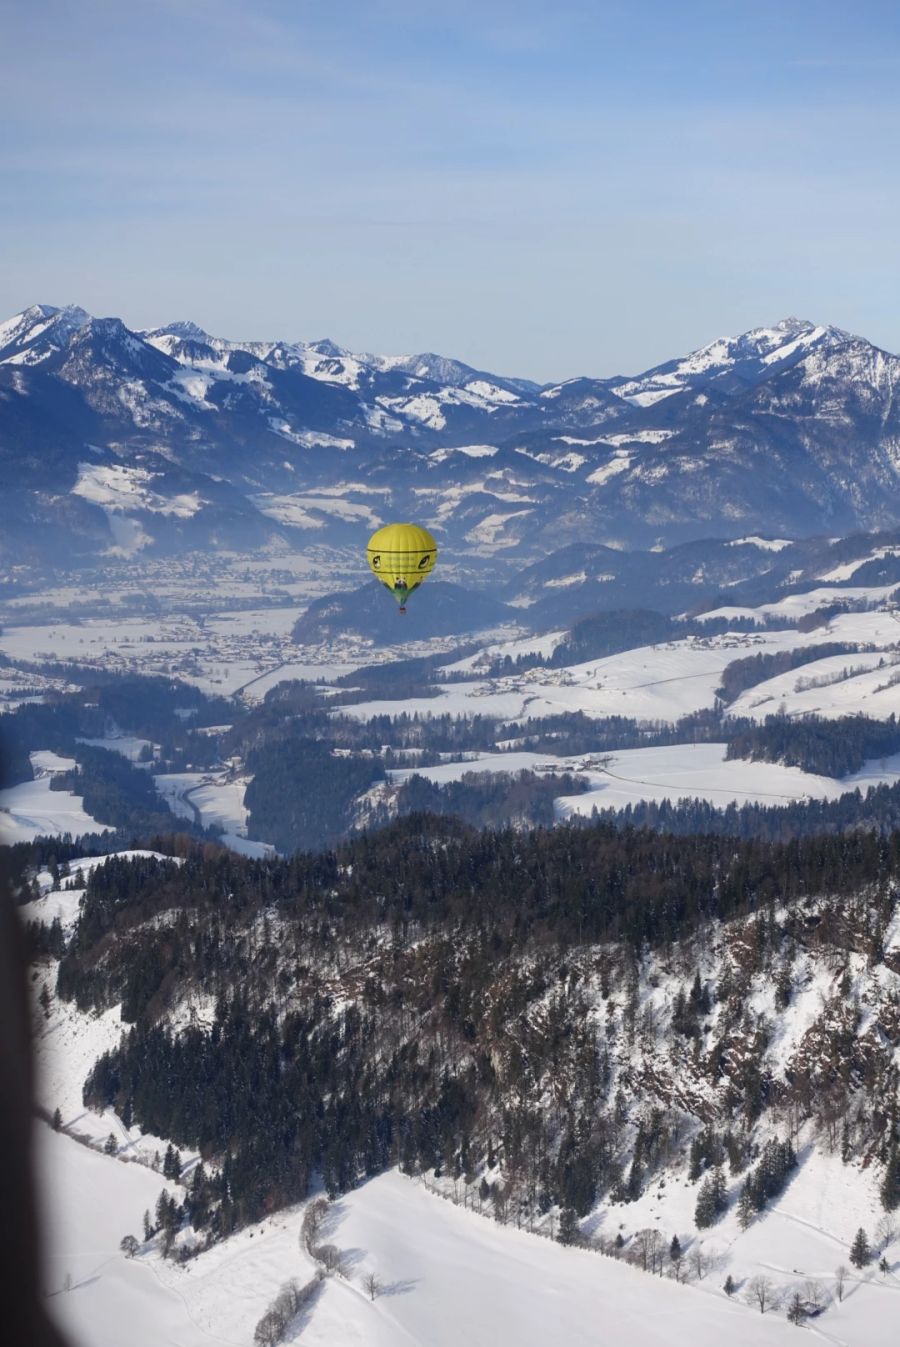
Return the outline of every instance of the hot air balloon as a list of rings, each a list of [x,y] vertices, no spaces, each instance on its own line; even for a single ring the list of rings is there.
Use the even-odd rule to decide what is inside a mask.
[[[437,544],[429,532],[420,526],[408,523],[387,524],[375,532],[369,540],[367,551],[369,566],[376,577],[391,593],[400,606],[400,612],[405,613],[408,596],[418,588],[435,566],[437,554]]]

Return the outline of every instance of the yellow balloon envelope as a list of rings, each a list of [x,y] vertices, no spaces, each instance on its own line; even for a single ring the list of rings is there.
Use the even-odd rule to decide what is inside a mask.
[[[432,571],[436,563],[437,545],[431,534],[422,527],[407,523],[387,524],[374,533],[368,542],[367,555],[370,568],[380,582],[391,592],[403,612],[408,597]]]

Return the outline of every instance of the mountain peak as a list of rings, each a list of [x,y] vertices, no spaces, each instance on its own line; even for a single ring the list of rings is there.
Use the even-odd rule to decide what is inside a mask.
[[[163,326],[152,329],[142,331],[140,335],[147,338],[166,336],[171,336],[186,340],[208,343],[211,339],[209,334],[191,320],[177,320]]]
[[[71,335],[90,321],[90,315],[79,306],[69,305],[62,308],[45,304],[34,304],[0,325],[0,349],[3,353],[3,359],[26,364],[38,363],[48,355],[66,345]]]
[[[790,333],[796,333],[814,329],[817,325],[809,320],[792,315],[779,320],[774,326],[775,330]]]
[[[36,303],[23,310],[19,317],[25,319],[29,319],[36,320],[49,318],[61,312],[58,307],[51,305]]]
[[[331,358],[339,358],[348,355],[347,351],[328,338],[324,338],[305,343],[307,349],[323,356]]]

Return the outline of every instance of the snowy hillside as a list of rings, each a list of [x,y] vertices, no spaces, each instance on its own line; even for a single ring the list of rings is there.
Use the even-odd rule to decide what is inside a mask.
[[[39,835],[69,834],[76,836],[86,833],[103,831],[103,825],[85,813],[80,800],[70,791],[53,790],[52,785],[54,776],[70,771],[75,767],[75,761],[48,751],[37,751],[31,755],[35,780],[0,791],[0,845],[11,845],[16,842],[29,841]]]
[[[593,810],[621,809],[638,801],[700,799],[720,807],[734,803],[780,803],[809,799],[835,799],[847,792],[900,781],[900,753],[886,760],[873,760],[857,772],[840,779],[814,775],[799,768],[766,762],[751,762],[738,758],[726,759],[726,744],[708,743],[624,750],[604,754],[557,757],[549,753],[515,752],[476,755],[434,766],[390,770],[389,776],[393,782],[404,782],[415,774],[440,784],[461,780],[465,774],[533,772],[544,777],[572,773],[588,783],[584,793],[556,798],[556,807],[560,818],[591,814]]]
[[[394,1173],[373,1180],[336,1203],[329,1236],[351,1256],[352,1279],[331,1278],[298,1325],[297,1339],[323,1347],[410,1347],[492,1346],[541,1347],[557,1342],[594,1347],[599,1332],[638,1347],[717,1347],[725,1340],[740,1347],[788,1344],[795,1338],[781,1311],[761,1315],[738,1294],[730,1301],[721,1290],[725,1266],[738,1268],[737,1276],[774,1265],[779,1282],[804,1284],[790,1269],[799,1260],[806,1275],[819,1275],[825,1287],[834,1278],[831,1265],[840,1254],[826,1228],[785,1211],[774,1212],[761,1249],[743,1237],[697,1287],[657,1279],[598,1254],[565,1249],[527,1233],[502,1228],[429,1195],[422,1186]],[[118,1249],[122,1236],[158,1198],[159,1176],[91,1152],[41,1126],[39,1152],[50,1240],[45,1273],[54,1315],[77,1347],[121,1347],[121,1326],[127,1322],[131,1347],[204,1346],[251,1347],[254,1327],[286,1279],[311,1277],[315,1267],[299,1246],[300,1211],[284,1212],[202,1256],[181,1271],[148,1252],[128,1261]],[[816,1336],[851,1347],[889,1347],[896,1335],[900,1283],[894,1276],[850,1279],[845,1303],[829,1312]],[[820,1219],[822,1198],[835,1192],[810,1173],[806,1206],[797,1195],[791,1204]],[[386,1291],[371,1303],[360,1283],[367,1270],[376,1272]],[[74,1284],[68,1293],[60,1290],[68,1271]],[[855,1214],[843,1194],[847,1217]]]
[[[371,1347],[514,1343],[519,1347],[542,1347],[549,1342],[594,1343],[599,1326],[639,1346],[787,1343],[786,1311],[795,1297],[819,1316],[806,1321],[810,1332],[846,1347],[890,1347],[900,1321],[900,1243],[878,1195],[884,1177],[878,1103],[888,1097],[898,1051],[898,916],[895,902],[842,895],[707,927],[631,964],[615,943],[570,949],[565,967],[539,957],[542,977],[524,1013],[507,1020],[493,1048],[501,1096],[516,1080],[551,1126],[576,1104],[580,1044],[585,1031],[599,1052],[610,1121],[615,1113],[625,1189],[641,1169],[634,1193],[611,1187],[576,1222],[574,1238],[589,1247],[560,1246],[565,1213],[558,1204],[530,1206],[511,1169],[510,1139],[495,1132],[495,1155],[470,1155],[465,1172],[384,1173],[350,1189],[332,1204],[322,1236],[343,1252],[344,1275],[329,1276],[293,1327],[303,1340],[335,1347],[352,1340]],[[289,1277],[306,1283],[316,1268],[299,1239],[303,1207],[289,1206],[249,1225],[181,1265],[161,1256],[159,1237],[141,1241],[143,1212],[153,1213],[162,1187],[181,1201],[190,1189],[197,1155],[184,1148],[181,1186],[153,1171],[167,1141],[125,1126],[112,1110],[94,1114],[81,1105],[81,1087],[99,1053],[114,1046],[123,1027],[117,1005],[97,1016],[51,994],[49,1007],[35,1009],[43,1108],[61,1108],[61,1132],[37,1125],[48,1235],[46,1282],[54,1313],[79,1347],[117,1347],[126,1321],[135,1347],[211,1343],[251,1347],[255,1326]],[[797,1156],[781,1188],[744,1221],[738,1199],[767,1144],[789,1139]],[[187,978],[169,1015],[176,1031],[201,1031],[212,1023],[210,1000]],[[716,1172],[724,1174],[725,1210],[698,1229],[698,1198]],[[861,1226],[884,1267],[851,1265],[848,1246]],[[332,988],[342,998],[355,996],[356,970],[334,964]],[[542,1068],[534,1054],[540,1039],[554,1040],[567,1022],[580,1027],[574,1041],[565,1032]],[[528,1071],[502,1058],[530,1042],[534,1062]],[[139,1247],[130,1259],[118,1247],[125,1234],[136,1234]],[[874,925],[882,931],[880,956],[865,944]],[[431,1012],[423,1007],[417,1032],[431,1036]],[[364,1291],[367,1272],[381,1283],[374,1302]],[[499,966],[491,1002],[511,971]],[[115,1155],[97,1152],[111,1132]],[[368,971],[380,977],[390,964],[374,961]],[[659,1276],[642,1265],[659,1257]]]
[[[539,663],[525,672],[463,682],[440,681],[437,697],[412,699],[401,707],[386,701],[362,701],[343,710],[361,719],[396,713],[489,715],[512,722],[576,712],[595,718],[626,716],[641,720],[671,722],[714,706],[723,671],[735,660],[754,655],[819,646],[828,640],[857,644],[861,652],[825,659],[756,686],[728,708],[731,714],[763,717],[784,707],[786,713],[836,715],[858,712],[877,719],[900,713],[900,681],[891,683],[891,663],[896,657],[900,625],[887,603],[890,587],[871,590],[808,591],[757,609],[717,610],[703,616],[750,619],[760,624],[760,630],[731,630],[711,637],[693,636],[553,669]],[[867,612],[839,612],[821,626],[805,630],[793,623],[828,602],[838,604],[860,600],[878,606]],[[523,640],[489,647],[481,658],[547,652],[548,638]],[[445,675],[478,673],[479,657],[472,657],[462,665],[444,667]],[[766,630],[763,625],[770,614],[793,624]]]

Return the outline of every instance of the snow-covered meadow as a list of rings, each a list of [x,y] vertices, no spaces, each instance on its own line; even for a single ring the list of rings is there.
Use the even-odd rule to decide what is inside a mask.
[[[324,1347],[453,1347],[593,1346],[598,1342],[630,1343],[635,1347],[771,1347],[796,1341],[785,1315],[784,1295],[814,1279],[833,1296],[835,1268],[846,1259],[851,1230],[872,1215],[859,1176],[827,1161],[807,1164],[766,1217],[743,1235],[730,1223],[705,1240],[709,1263],[702,1280],[686,1285],[647,1274],[590,1250],[571,1249],[452,1205],[396,1171],[372,1179],[334,1204],[327,1237],[346,1253],[350,1278],[329,1277],[290,1337]],[[254,1327],[287,1278],[311,1278],[315,1267],[299,1243],[301,1209],[283,1211],[180,1267],[162,1260],[153,1248],[128,1260],[118,1249],[124,1233],[140,1234],[143,1210],[153,1209],[164,1181],[152,1170],[92,1151],[40,1123],[37,1136],[47,1235],[46,1278],[52,1312],[77,1347],[121,1347],[126,1324],[129,1347],[252,1347]],[[900,1283],[896,1251],[886,1277],[874,1269],[849,1277],[843,1303],[833,1304],[809,1329],[817,1339],[847,1347],[894,1347],[900,1322]],[[605,1213],[607,1225],[622,1223],[630,1234],[644,1218],[669,1234],[680,1228],[686,1246],[695,1189],[685,1187],[639,1211],[632,1206]],[[763,1315],[745,1300],[750,1278],[761,1273],[770,1277],[781,1303]],[[372,1303],[361,1287],[364,1274],[374,1271],[386,1290]],[[730,1300],[721,1287],[730,1271],[738,1290]],[[72,1290],[61,1290],[69,1273]]]
[[[54,776],[74,770],[76,761],[42,749],[30,755],[35,779],[0,791],[0,846],[29,841],[40,835],[61,835],[69,833],[73,836],[104,831],[104,826],[84,811],[81,799],[72,792],[51,789]]]
[[[858,788],[864,793],[870,786],[900,782],[900,754],[865,765],[859,772],[839,780],[774,763],[725,758],[725,743],[685,744],[610,752],[606,754],[562,757],[528,752],[481,754],[432,766],[391,770],[387,775],[399,783],[417,774],[439,784],[460,780],[465,774],[531,771],[547,776],[571,773],[584,778],[588,788],[583,794],[557,797],[555,804],[559,818],[606,809],[618,809],[642,801],[701,799],[720,806],[736,803],[782,804],[805,799],[833,799]]]
[[[707,638],[692,636],[560,668],[534,667],[521,673],[466,681],[452,681],[452,674],[477,674],[485,659],[533,653],[549,655],[558,637],[526,638],[489,647],[483,653],[444,667],[437,697],[413,697],[401,703],[367,699],[341,710],[362,720],[378,715],[485,715],[516,722],[578,712],[595,719],[614,716],[669,723],[713,707],[724,670],[734,661],[750,656],[811,647],[834,641],[872,645],[875,650],[818,660],[753,687],[729,708],[732,714],[762,718],[777,711],[837,715],[860,712],[879,719],[900,713],[900,682],[889,684],[900,628],[890,612],[878,611],[838,616],[824,630],[733,631]],[[803,691],[803,681],[824,675],[833,681],[811,694]]]
[[[193,820],[203,827],[221,830],[221,841],[233,850],[252,857],[260,857],[273,853],[273,848],[267,844],[253,841],[247,838],[248,812],[243,801],[249,778],[226,771],[213,772],[160,773],[153,777],[156,789],[176,816]]]

